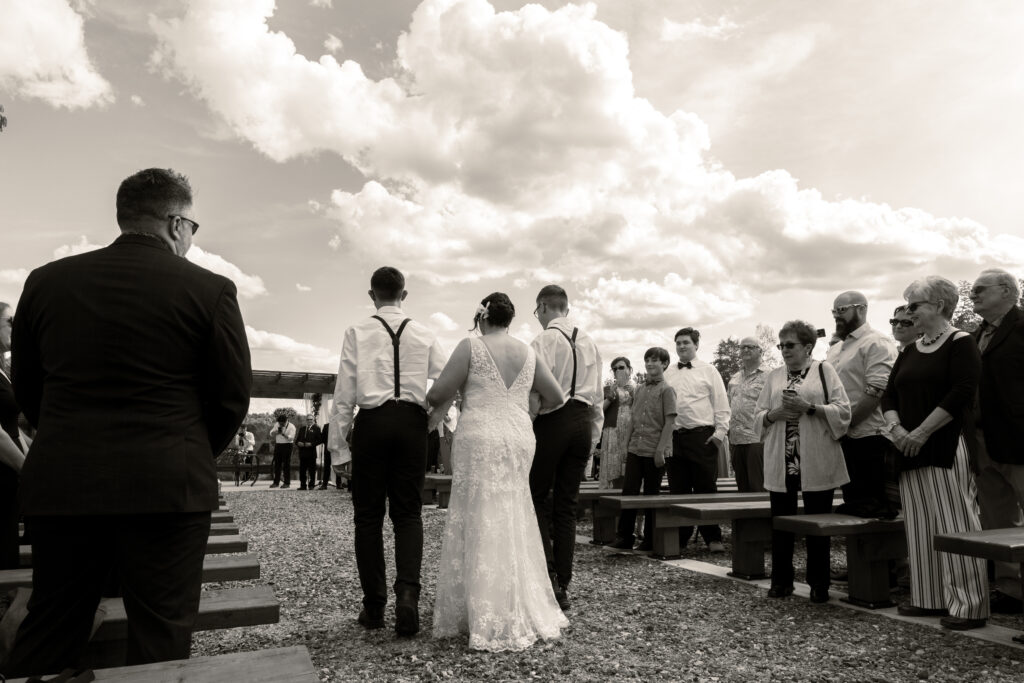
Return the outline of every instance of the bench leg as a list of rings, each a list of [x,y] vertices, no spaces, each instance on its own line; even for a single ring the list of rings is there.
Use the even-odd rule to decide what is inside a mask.
[[[438,491],[438,507],[441,509],[447,509],[449,506],[450,495],[450,491]]]
[[[683,519],[669,510],[657,507],[654,511],[653,550],[653,556],[662,559],[677,559],[682,555],[679,543],[679,527],[685,525],[693,525],[693,520]]]
[[[846,602],[871,609],[890,607],[895,604],[890,598],[889,575],[889,559],[904,557],[907,551],[905,534],[901,533],[892,534],[875,534],[847,537],[847,556],[849,580]]]
[[[732,571],[729,572],[729,576],[750,580],[766,578],[764,557],[766,544],[770,543],[772,526],[770,517],[763,519],[737,519],[732,522]]]
[[[618,518],[617,514],[609,514],[608,508],[600,505],[594,500],[591,504],[593,526],[592,531],[592,539],[591,544],[596,545],[606,545],[614,542],[617,530]]]
[[[421,497],[421,501],[422,505],[429,505],[433,504],[434,500],[434,489],[422,489]]]

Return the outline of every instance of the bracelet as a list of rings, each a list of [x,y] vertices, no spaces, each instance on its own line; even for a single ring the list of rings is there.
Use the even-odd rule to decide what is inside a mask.
[[[888,423],[886,426],[887,430],[891,432],[894,428],[901,425],[901,424],[899,420]]]

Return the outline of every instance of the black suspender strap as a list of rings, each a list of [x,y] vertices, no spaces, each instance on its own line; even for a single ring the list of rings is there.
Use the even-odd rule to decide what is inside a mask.
[[[411,319],[407,318],[403,320],[396,333],[392,329],[384,319],[379,316],[375,315],[372,317],[378,320],[384,327],[391,338],[393,347],[394,369],[394,399],[399,401],[400,395],[400,373],[399,350],[399,344],[400,336]]]
[[[570,391],[569,394],[570,398],[574,398],[576,389],[577,371],[577,354],[575,345],[578,329],[574,327],[572,333],[571,337],[559,328],[554,328],[565,337],[571,348],[573,357],[573,368]]]

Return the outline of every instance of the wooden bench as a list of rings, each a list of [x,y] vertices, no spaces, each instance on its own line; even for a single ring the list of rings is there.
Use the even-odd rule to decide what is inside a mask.
[[[426,473],[425,478],[422,500],[423,504],[433,504],[434,500],[434,493],[437,492],[437,503],[439,508],[445,509],[449,506],[452,479],[452,475],[448,474],[430,473]]]
[[[248,683],[315,683],[319,680],[307,649],[302,646],[242,652],[126,667],[94,669],[95,680],[116,683],[176,683],[184,681],[191,683],[221,683],[225,681],[244,681]],[[28,679],[11,679],[10,683],[25,683]]]
[[[654,509],[653,532],[653,552],[655,556],[665,559],[674,559],[680,556],[678,532],[680,527],[696,526],[698,522],[674,509],[674,505],[691,503],[768,501],[768,493],[742,493],[722,492],[702,494],[674,494],[651,496],[626,496],[616,495],[599,497],[595,510],[595,528],[598,523],[598,516],[611,517],[613,526],[618,524],[616,518],[622,510]]]
[[[260,575],[260,566],[256,554],[238,554],[208,555],[204,558],[202,578],[203,583],[258,579]],[[30,567],[11,570],[0,570],[0,593],[18,587],[31,587],[32,575],[33,571]]]
[[[843,601],[871,609],[890,607],[895,605],[890,598],[889,571],[889,561],[907,557],[907,546],[903,519],[888,520],[870,519],[835,513],[807,515],[781,516],[773,519],[774,528],[799,534],[814,536],[841,536],[846,538],[848,577],[848,597]]]
[[[233,523],[212,523],[210,529],[210,537],[216,536],[239,535],[239,527]]]
[[[1022,575],[1022,589],[1024,589],[1024,528],[1015,527],[1011,528],[973,531],[954,534],[936,534],[933,539],[933,548],[938,551],[982,558],[994,561],[1020,564]],[[1014,642],[1024,644],[1024,634],[1012,637]]]
[[[206,555],[228,553],[244,553],[248,551],[248,540],[245,535],[240,534],[236,535],[212,536],[209,538],[206,549]],[[21,545],[19,548],[20,567],[31,567],[31,545]]]

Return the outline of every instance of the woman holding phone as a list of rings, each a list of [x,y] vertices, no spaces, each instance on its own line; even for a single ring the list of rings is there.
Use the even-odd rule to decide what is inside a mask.
[[[755,425],[764,439],[764,486],[769,491],[772,517],[798,513],[797,494],[802,494],[805,514],[830,513],[832,507],[834,489],[850,481],[839,441],[846,433],[851,417],[850,402],[836,371],[829,364],[811,360],[811,355],[817,339],[816,330],[808,323],[799,320],[786,322],[779,333],[779,346],[785,365],[770,372],[756,404]],[[794,578],[793,558],[794,536],[791,532],[772,530],[772,575],[768,597],[781,598],[792,594]],[[806,536],[807,562],[806,576],[812,602],[820,603],[829,600],[829,537]]]

